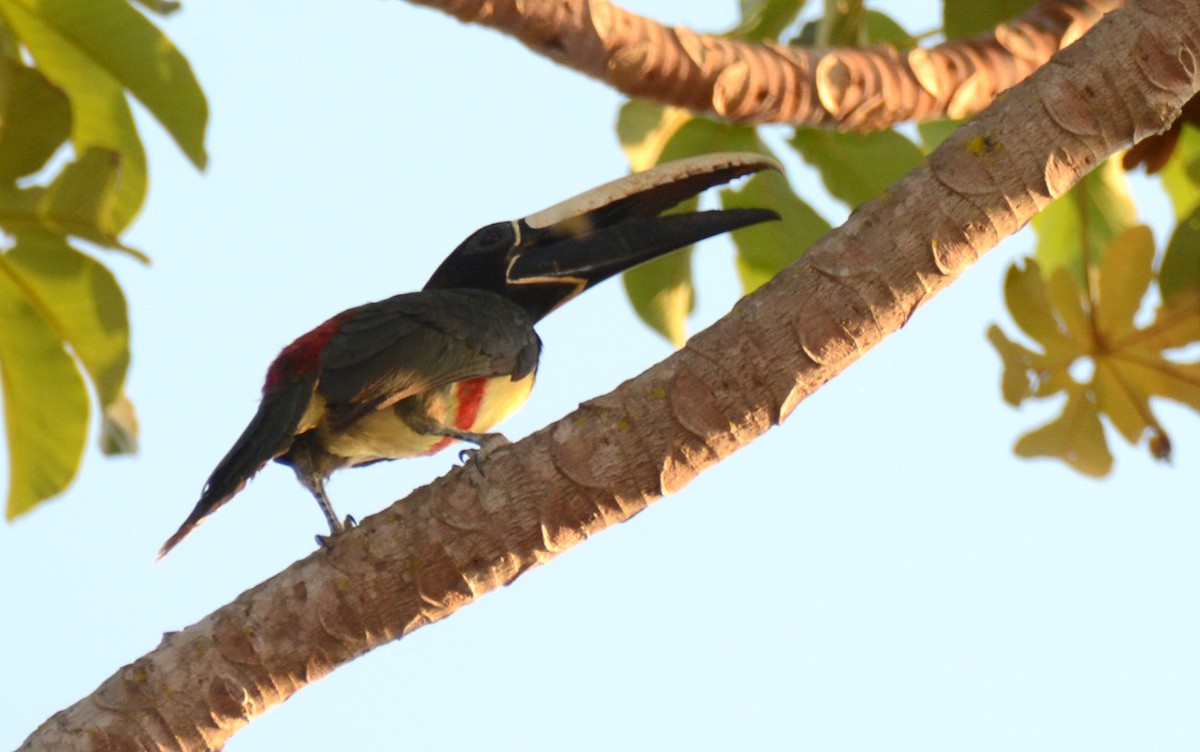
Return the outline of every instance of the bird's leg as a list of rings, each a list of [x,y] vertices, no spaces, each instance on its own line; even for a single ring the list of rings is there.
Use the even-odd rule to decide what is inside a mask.
[[[314,456],[309,442],[297,441],[293,446],[289,459],[299,482],[308,489],[316,500],[330,528],[330,536],[315,535],[317,543],[324,548],[329,548],[331,539],[341,533],[357,524],[355,519],[348,514],[343,521],[339,519],[325,491],[325,481],[330,471],[321,466],[320,457]]]
[[[471,460],[482,475],[482,461],[490,452],[512,443],[500,433],[473,433],[442,424],[424,415],[406,415],[406,420],[412,429],[420,434],[441,436],[475,444],[479,448],[462,450],[459,454],[459,460],[465,464]]]
[[[356,526],[357,522],[353,516],[347,515],[343,520],[339,520],[324,490],[324,478],[318,475],[311,479],[313,484],[303,483],[308,487],[321,509],[330,527],[330,536],[318,534],[315,537],[316,541],[322,548],[331,548],[331,539],[347,530]]]

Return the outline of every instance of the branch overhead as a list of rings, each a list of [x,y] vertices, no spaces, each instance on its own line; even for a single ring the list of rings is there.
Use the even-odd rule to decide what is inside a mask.
[[[965,117],[986,108],[996,94],[1023,80],[1063,47],[1075,41],[1105,14],[1121,6],[1123,0],[1045,0],[990,34],[975,39],[946,41],[935,46],[904,51],[889,47],[823,49],[770,43],[757,44],[722,35],[698,33],[683,27],[671,28],[602,0],[410,0],[446,12],[463,21],[491,27],[516,38],[535,52],[608,84],[624,94],[745,124],[780,123],[864,131],[883,129],[901,122]]]

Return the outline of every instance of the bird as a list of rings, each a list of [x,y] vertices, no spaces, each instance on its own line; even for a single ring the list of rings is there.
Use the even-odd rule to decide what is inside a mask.
[[[241,435],[212,471],[193,510],[159,550],[160,560],[208,516],[231,499],[271,460],[287,465],[319,504],[331,532],[316,538],[324,546],[354,523],[353,517],[338,519],[324,487],[333,471],[382,461],[434,454],[458,440],[474,444],[483,455],[508,442],[502,434],[487,432],[526,401],[533,386],[542,346],[533,326],[549,313],[599,282],[651,259],[706,238],[780,217],[771,209],[749,208],[663,213],[708,188],[766,169],[780,170],[772,158],[756,153],[717,153],[670,162],[613,181],[520,219],[490,224],[471,234],[446,257],[420,291],[401,294],[340,312],[284,347],[268,368],[258,409]]]

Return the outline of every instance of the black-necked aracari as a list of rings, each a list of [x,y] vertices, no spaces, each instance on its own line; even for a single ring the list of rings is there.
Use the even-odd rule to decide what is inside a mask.
[[[231,498],[271,459],[290,466],[320,505],[333,535],[347,527],[335,514],[323,488],[333,470],[386,460],[432,454],[460,439],[487,449],[506,442],[501,435],[486,433],[529,398],[542,347],[533,325],[558,306],[613,275],[690,243],[779,216],[767,209],[739,209],[660,214],[705,189],[765,169],[779,169],[774,161],[758,154],[713,154],[669,163],[611,182],[522,219],[489,225],[473,233],[443,261],[420,292],[402,294],[341,312],[285,347],[268,369],[258,412],[210,476],[193,511],[159,551],[162,558],[212,512]]]

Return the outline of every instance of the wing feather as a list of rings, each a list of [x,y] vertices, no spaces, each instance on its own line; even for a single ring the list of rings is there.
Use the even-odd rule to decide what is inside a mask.
[[[325,398],[329,424],[336,432],[368,412],[389,406],[406,398],[469,378],[510,376],[516,381],[535,370],[541,347],[530,317],[521,308],[500,295],[480,290],[428,290],[398,296],[357,308],[321,350],[318,392]]]

